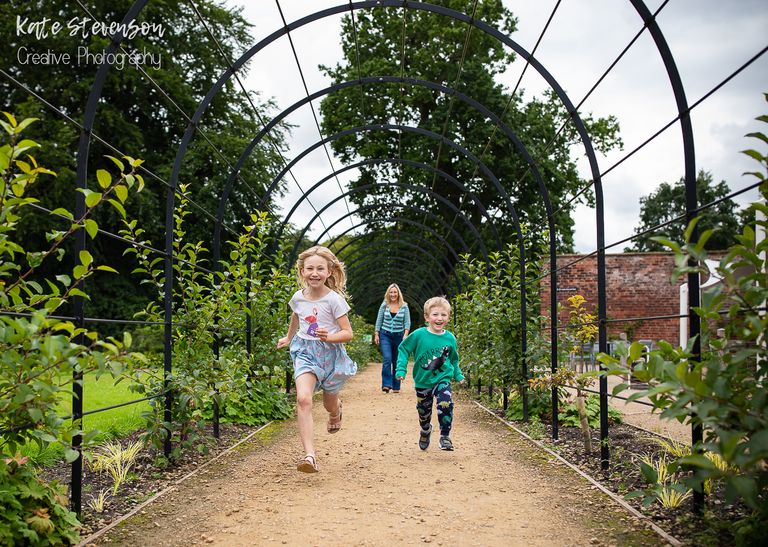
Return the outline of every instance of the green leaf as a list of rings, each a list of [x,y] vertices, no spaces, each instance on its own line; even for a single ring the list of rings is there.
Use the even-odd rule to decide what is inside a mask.
[[[729,481],[738,493],[751,508],[758,508],[758,488],[755,480],[747,476],[737,476],[730,479]]]
[[[113,199],[109,199],[108,201],[120,214],[122,218],[126,218],[126,213],[125,209],[122,204],[118,201]]]
[[[62,208],[58,208],[54,210],[53,209],[52,214],[56,215],[60,215],[65,217],[69,219],[70,221],[74,220],[74,216],[73,215],[69,210]]]
[[[112,182],[112,177],[110,173],[102,168],[97,171],[97,178],[99,186],[103,189],[108,189]]]
[[[98,224],[94,220],[90,219],[86,219],[84,225],[85,223],[85,229],[92,239],[94,239],[98,233]]]
[[[680,458],[679,462],[682,464],[708,470],[716,470],[714,463],[708,458],[704,455],[700,453],[694,453]]]
[[[69,291],[71,296],[79,296],[89,300],[88,294],[77,288],[73,288]]]
[[[105,265],[100,265],[95,268],[95,269],[99,271],[104,271],[114,273],[119,273],[117,270],[109,266]]]
[[[86,250],[82,250],[79,254],[80,263],[87,268],[93,261],[93,258],[91,254]]]
[[[658,483],[658,474],[655,468],[651,466],[644,462],[640,462],[640,467],[641,473],[647,484],[654,485]]]
[[[86,195],[85,202],[87,207],[92,208],[96,206],[100,201],[102,197],[102,193],[96,192],[92,192]]]
[[[27,261],[32,268],[36,268],[42,264],[44,254],[41,252],[30,252],[26,254]]]
[[[754,150],[748,149],[750,150],[742,150],[741,152],[746,155],[747,155],[760,162],[764,162],[768,161],[768,157],[767,157],[760,153]]]
[[[123,185],[117,185],[114,189],[115,193],[120,201],[123,203],[125,202],[128,196],[128,189]]]
[[[71,283],[71,279],[68,275],[64,274],[59,274],[61,275],[56,275],[56,279],[63,285],[67,288]]]
[[[2,111],[3,115],[5,115],[7,119],[8,119],[10,123],[10,127],[14,128],[18,126],[18,123],[15,117],[11,113],[4,111]],[[6,123],[4,122],[0,122],[1,123]]]
[[[108,158],[119,168],[120,172],[124,172],[125,168],[124,169],[124,164],[117,158],[110,155],[108,155],[104,156]]]
[[[31,124],[37,121],[39,121],[39,118],[26,118],[16,126],[16,134],[20,133],[27,127]]]
[[[39,408],[33,407],[31,407],[27,409],[28,414],[33,421],[34,422],[39,422],[43,421],[43,413]]]

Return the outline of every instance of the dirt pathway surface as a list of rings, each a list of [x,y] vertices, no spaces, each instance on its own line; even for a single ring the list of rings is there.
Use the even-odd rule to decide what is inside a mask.
[[[314,412],[319,474],[302,474],[294,469],[302,455],[295,420],[271,426],[214,464],[179,485],[97,540],[98,545],[354,545],[367,546],[433,544],[448,546],[664,545],[663,541],[590,483],[530,444],[466,398],[457,397],[453,437],[455,452],[439,451],[436,434],[428,451],[418,449],[418,425],[412,384],[406,380],[401,394],[384,394],[379,390],[380,368],[372,363],[352,380],[343,391],[344,409],[343,429],[335,436],[325,433],[327,415],[316,398]]]

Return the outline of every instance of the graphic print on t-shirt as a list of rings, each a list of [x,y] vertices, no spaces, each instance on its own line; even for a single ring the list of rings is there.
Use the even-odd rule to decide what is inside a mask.
[[[309,325],[306,333],[310,336],[317,336],[316,332],[318,327],[317,318],[317,308],[313,307],[312,311],[312,315],[307,315],[304,319]]]
[[[432,371],[435,376],[438,372],[438,371],[442,372],[443,366],[450,350],[450,346],[444,346],[441,351],[437,356],[432,355],[431,358],[427,357],[421,366],[421,368]],[[421,355],[419,359],[420,361],[422,356]]]

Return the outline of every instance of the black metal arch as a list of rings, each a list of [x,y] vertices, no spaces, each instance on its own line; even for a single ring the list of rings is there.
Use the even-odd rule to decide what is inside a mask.
[[[441,217],[428,210],[410,205],[402,204],[397,204],[392,207],[418,212],[435,219],[440,224],[457,239],[464,251],[469,252],[470,248],[459,232],[452,227]],[[298,250],[304,236],[315,219],[326,209],[331,206],[342,197],[339,197],[326,205],[311,219],[299,234],[290,255],[289,263],[293,263],[298,255]],[[366,211],[378,209],[380,205],[375,204],[361,207],[340,217],[315,238],[315,244],[319,243],[330,229],[341,221],[362,211]],[[416,225],[438,237],[444,244],[448,245],[447,240],[441,236],[433,229],[411,219],[400,219],[401,222],[407,221],[412,224]],[[380,220],[384,222],[392,221],[392,218],[382,217]],[[487,254],[484,257],[487,263],[488,259]]]
[[[444,286],[441,280],[425,277],[415,271],[415,267],[421,265],[417,258],[401,256],[392,259],[402,269],[396,276],[394,271],[384,269],[371,273],[371,266],[365,262],[366,257],[360,257],[356,264],[347,267],[347,272],[353,272],[361,269],[365,270],[365,275],[357,276],[350,276],[349,288],[356,287],[368,287],[372,282],[376,282],[376,286],[380,286],[380,279],[390,280],[397,277],[398,281],[392,281],[402,285],[407,284],[411,288],[410,293],[422,297],[426,294],[435,294],[439,288]],[[355,303],[367,306],[370,302],[355,299]],[[381,293],[377,291],[374,300],[381,300]],[[363,293],[368,295],[371,291],[366,289]]]
[[[303,195],[299,198],[291,209],[283,218],[276,236],[278,240],[293,214],[305,198],[324,183],[337,175],[349,170],[365,165],[370,165],[387,163],[402,164],[431,171],[435,174],[445,179],[467,195],[475,202],[478,209],[490,226],[498,249],[503,247],[494,223],[486,208],[476,195],[454,177],[447,173],[428,164],[400,158],[379,158],[363,160],[345,166],[324,177],[314,185],[306,190]],[[432,190],[425,187],[397,182],[398,183],[387,183],[386,186],[397,185],[410,189],[424,192],[435,197],[450,208],[467,223],[468,220],[454,204]],[[385,186],[381,185],[369,184],[356,189]],[[351,191],[344,194],[350,195]]]
[[[391,217],[386,221],[391,222],[401,222],[416,226],[434,235],[448,251],[457,262],[461,259],[453,247],[432,229],[412,220],[399,217]],[[366,220],[352,226],[345,231],[335,236],[335,239],[332,240],[327,244],[332,245],[336,241],[347,233],[360,227],[377,222],[381,222],[381,220],[372,221],[370,220]],[[459,280],[455,275],[453,279],[461,291],[461,285]],[[341,218],[335,222],[339,222],[344,219]],[[317,240],[313,243],[317,244]]]
[[[311,22],[336,14],[357,9],[389,7],[429,11],[462,21],[496,38],[522,56],[547,82],[568,110],[586,149],[595,188],[597,235],[599,346],[601,351],[606,351],[605,251],[603,199],[600,176],[589,136],[575,108],[555,79],[527,51],[501,32],[465,14],[443,7],[405,0],[368,0],[346,4],[319,11],[279,29],[253,47],[224,72],[199,105],[181,141],[174,164],[166,201],[165,312],[165,325],[166,339],[164,360],[166,371],[170,372],[171,357],[170,348],[172,316],[171,296],[173,287],[172,250],[172,214],[174,206],[174,191],[177,185],[180,167],[196,125],[199,121],[213,98],[221,89],[226,81],[252,56],[268,44],[287,33]],[[686,210],[689,217],[693,216],[697,209],[693,136],[684,89],[672,55],[664,37],[655,20],[642,0],[629,0],[642,18],[652,37],[661,56],[675,96],[683,139],[685,163]],[[107,63],[100,67],[91,89],[84,117],[77,162],[77,187],[83,187],[86,183],[88,164],[88,153],[93,123],[107,73],[112,66]],[[698,304],[699,278],[691,274],[689,278],[689,308]],[[125,23],[135,20],[146,4],[147,0],[136,0],[123,19]],[[695,314],[691,314],[691,332],[693,336],[699,332],[699,320]],[[114,52],[124,37],[117,35],[106,50]],[[83,318],[82,301],[74,300],[76,316]],[[85,249],[85,235],[76,240],[76,250]],[[601,407],[607,406],[604,387],[601,379]],[[604,448],[601,456],[607,467],[607,443],[601,443]],[[78,417],[78,405],[74,402],[73,415]],[[79,507],[79,497],[75,503],[75,493],[72,505]],[[72,484],[73,491],[79,491],[79,485]],[[699,351],[698,346],[694,348],[695,358]]]
[[[423,303],[424,299],[438,294],[447,293],[446,286],[440,279],[424,277],[420,272],[416,271],[417,267],[422,265],[417,258],[404,256],[397,259],[397,264],[404,269],[396,274],[392,271],[381,269],[376,270],[364,263],[365,258],[361,256],[363,263],[357,263],[356,269],[368,267],[364,275],[354,277],[350,275],[350,287],[365,288],[364,294],[373,294],[377,295],[370,301],[381,301],[383,290],[372,291],[366,287],[376,287],[380,289],[383,285],[395,282],[402,287],[407,287],[409,291],[405,291],[411,298]],[[367,305],[371,302],[355,299],[356,304],[362,304]]]
[[[360,245],[347,254],[342,256],[337,251],[336,255],[348,268],[360,261],[358,255],[365,253],[375,254],[376,252],[389,251],[388,256],[401,257],[396,251],[400,251],[403,248],[411,249],[411,253],[418,253],[422,260],[426,260],[432,263],[441,269],[445,277],[448,279],[453,272],[449,270],[446,264],[438,259],[436,254],[431,253],[418,245],[404,241],[386,241],[376,240],[366,244]]]
[[[389,244],[410,246],[421,250],[419,251],[427,254],[437,262],[435,257],[444,255],[442,251],[433,242],[412,231],[407,232],[391,231],[397,237]],[[348,242],[342,247],[336,250],[338,256],[342,258],[341,252],[353,243],[358,243],[363,239],[372,234],[372,232],[368,232]],[[337,236],[329,242],[329,246],[333,248],[336,242],[346,234],[346,232]],[[462,286],[459,278],[457,276],[454,280],[460,292],[462,292]],[[369,248],[375,248],[376,239],[372,242],[367,242],[363,244]],[[409,242],[416,241],[420,244],[424,244],[425,248]],[[348,255],[343,255],[344,258],[354,255],[357,248]],[[450,278],[450,273],[446,268],[446,279]],[[349,229],[354,229],[365,224],[364,222]],[[441,264],[445,269],[444,263]],[[406,236],[408,240],[404,239]]]
[[[374,83],[398,83],[426,87],[457,98],[474,108],[493,121],[505,134],[525,160],[538,185],[549,215],[552,212],[548,192],[536,164],[519,138],[502,120],[489,109],[474,99],[450,87],[434,82],[412,78],[384,76],[362,78],[333,85],[309,95],[283,110],[268,123],[252,140],[244,150],[229,176],[221,197],[217,218],[223,219],[223,207],[228,198],[238,173],[258,142],[282,120],[297,109],[311,102],[332,92],[341,90],[353,86]],[[270,196],[266,195],[262,203]]]
[[[340,200],[357,193],[364,192],[373,188],[385,188],[389,186],[421,191],[433,197],[442,203],[452,211],[466,224],[470,232],[479,243],[482,255],[487,259],[488,255],[488,250],[482,237],[473,223],[452,203],[444,197],[430,189],[427,189],[420,186],[397,182],[391,182],[387,183],[372,183],[351,189],[330,201],[320,210],[316,214],[307,224],[302,234],[306,232],[316,219],[327,209]],[[437,219],[444,226],[451,228],[443,218],[433,213],[432,216]],[[350,212],[354,214],[359,211],[367,210],[364,206]],[[373,203],[372,209],[379,206]],[[458,236],[458,232],[454,230],[452,232]],[[498,241],[500,249],[501,244]]]

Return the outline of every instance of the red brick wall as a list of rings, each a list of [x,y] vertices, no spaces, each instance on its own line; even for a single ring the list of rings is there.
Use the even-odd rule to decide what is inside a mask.
[[[606,277],[607,319],[614,320],[675,315],[679,314],[679,282],[672,284],[671,275],[674,265],[673,253],[654,252],[646,253],[606,254]],[[592,256],[568,266],[583,255],[568,254],[557,256],[557,271],[558,301],[562,307],[559,317],[559,323],[562,327],[568,319],[567,298],[576,294],[582,295],[586,300],[586,306],[589,311],[596,313],[597,305],[597,282],[596,257]],[[646,339],[656,341],[663,339],[677,345],[679,341],[679,319],[641,319],[608,324],[609,339],[618,337],[620,332],[629,332],[631,341]],[[541,282],[541,313],[547,317],[550,313],[550,279],[547,275]]]

